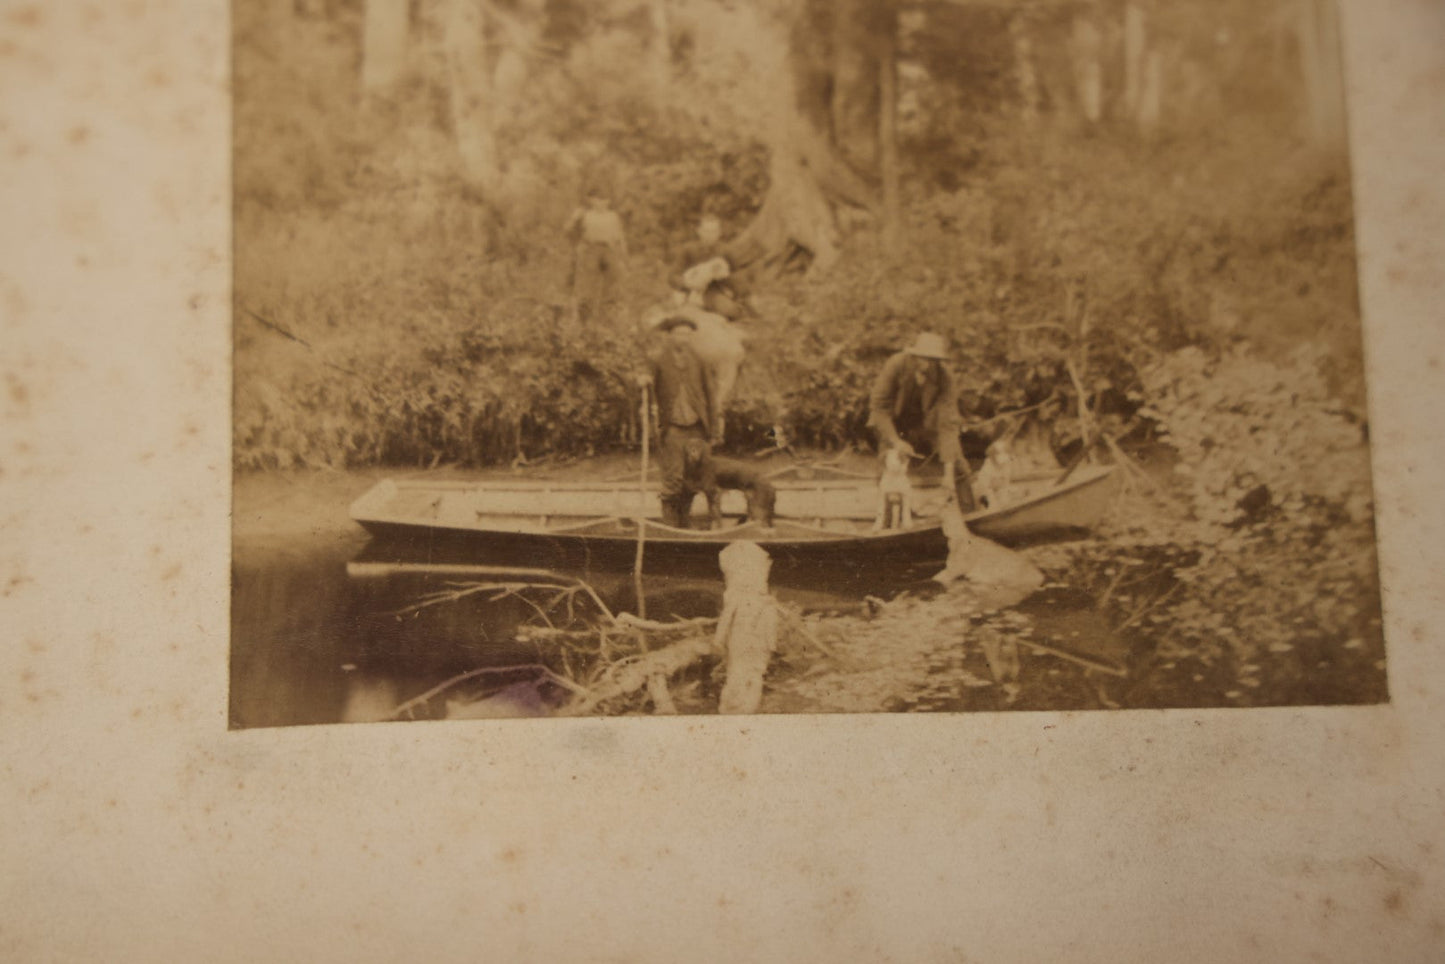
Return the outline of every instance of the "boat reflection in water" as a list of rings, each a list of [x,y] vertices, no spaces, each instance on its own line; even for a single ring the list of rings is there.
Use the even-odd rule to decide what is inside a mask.
[[[564,585],[585,581],[613,613],[637,611],[633,577],[628,568],[591,565],[566,547],[521,554],[456,547],[450,550],[434,539],[373,541],[307,535],[271,545],[239,544],[233,555],[230,726],[246,728],[385,719],[397,705],[460,673],[486,667],[550,665],[559,658],[554,646],[519,637],[518,629],[537,614],[522,597],[491,599],[489,593],[458,594],[456,599],[418,607],[418,603],[471,582],[506,580]],[[794,607],[817,612],[856,611],[867,595],[889,595],[932,574],[937,563],[888,573],[845,565],[831,568],[778,570],[773,579],[775,596]],[[645,576],[646,614],[654,620],[718,615],[723,592],[715,557]],[[595,615],[580,597],[575,604],[578,617]],[[505,687],[508,677],[488,681]],[[537,675],[520,672],[511,681]]]

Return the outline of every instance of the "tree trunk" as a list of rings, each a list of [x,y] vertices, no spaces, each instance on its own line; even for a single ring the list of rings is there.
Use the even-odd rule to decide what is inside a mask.
[[[666,86],[671,77],[671,51],[669,17],[667,13],[666,0],[649,0],[648,10],[652,33],[651,44],[649,50],[650,67],[653,75],[653,81],[660,89]]]
[[[1096,123],[1103,117],[1103,73],[1102,68],[1103,36],[1097,25],[1083,15],[1079,15],[1074,19],[1071,46],[1077,98],[1082,115],[1089,123]]]
[[[827,270],[840,252],[835,205],[852,205],[878,216],[881,204],[876,184],[880,159],[882,67],[896,38],[896,8],[893,0],[806,0],[791,26],[787,67],[778,85],[783,108],[770,127],[770,188],[752,224],[728,247],[734,262],[746,263],[760,259],[771,264],[783,263],[799,248],[812,258],[812,271]]]
[[[1137,122],[1141,131],[1146,135],[1152,135],[1157,129],[1162,115],[1163,97],[1163,60],[1159,50],[1151,50],[1145,58],[1137,117]]]
[[[858,171],[877,171],[880,141],[881,66],[891,57],[891,40],[894,29],[887,19],[893,16],[890,5],[880,0],[834,0],[829,4],[832,20],[831,69],[829,73],[829,111],[834,142],[843,161]]]
[[[880,173],[882,180],[883,236],[885,250],[891,255],[898,255],[901,238],[900,182],[897,142],[897,77],[896,46],[891,37],[879,66],[879,134]]]
[[[490,198],[494,193],[500,178],[500,167],[493,127],[491,70],[483,35],[482,11],[477,0],[446,0],[444,15],[444,39],[450,87],[450,106],[455,139],[466,179]]]
[[[1333,0],[1298,0],[1296,27],[1299,45],[1301,65],[1305,83],[1310,137],[1317,146],[1329,149],[1341,148],[1345,142],[1344,92],[1338,14]]]
[[[1017,92],[1020,104],[1021,120],[1026,128],[1032,128],[1037,122],[1039,106],[1039,88],[1033,56],[1033,45],[1024,16],[1015,14],[1009,21],[1009,31],[1012,41],[1015,65]]]
[[[404,69],[409,25],[409,0],[366,0],[363,45],[362,88],[365,95],[379,93],[393,86],[400,78]]]
[[[1143,79],[1146,42],[1146,25],[1144,12],[1137,4],[1131,3],[1125,7],[1124,22],[1124,83],[1123,100],[1125,113],[1132,119],[1139,116]]]

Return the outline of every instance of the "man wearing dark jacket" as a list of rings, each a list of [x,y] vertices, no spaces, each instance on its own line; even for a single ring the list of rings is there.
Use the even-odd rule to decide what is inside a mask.
[[[711,375],[690,344],[697,325],[691,319],[676,315],[664,319],[656,328],[666,334],[666,342],[650,360],[649,373],[641,379],[655,388],[654,402],[659,433],[659,461],[663,522],[681,528],[687,528],[694,495],[702,489],[689,479],[697,479],[699,462],[710,457],[710,447],[714,426],[718,425],[716,394]]]
[[[947,357],[946,345],[942,337],[933,333],[921,333],[907,349],[890,357],[875,381],[870,398],[870,425],[877,435],[880,452],[892,447],[909,457],[935,453],[943,465],[945,486],[954,490],[963,511],[974,508],[968,465],[962,454],[959,438],[960,427],[955,381],[944,364]]]

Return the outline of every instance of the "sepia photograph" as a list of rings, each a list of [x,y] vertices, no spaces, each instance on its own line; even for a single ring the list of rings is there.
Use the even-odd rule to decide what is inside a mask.
[[[455,962],[1435,962],[1445,941],[1445,499],[1445,324],[1445,3],[1419,0],[134,0],[115,3],[0,3],[0,869],[0,961]]]
[[[1340,17],[1330,0],[232,0],[232,504],[228,727],[234,729],[409,720],[730,714],[941,713],[1343,705],[1388,703]]]

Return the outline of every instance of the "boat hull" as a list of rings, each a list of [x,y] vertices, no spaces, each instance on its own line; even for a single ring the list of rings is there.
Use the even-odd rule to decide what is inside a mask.
[[[634,565],[637,551],[637,537],[447,529],[412,523],[371,520],[360,523],[378,543],[370,551],[373,556],[384,555],[399,559],[477,560],[555,568],[609,568]],[[754,541],[768,551],[776,566],[830,569],[944,560],[948,544],[939,526],[932,525],[884,536],[807,540],[751,538],[739,526],[725,533],[710,533],[693,538],[644,538],[644,570],[652,572],[716,570],[718,553],[730,543],[743,540]]]
[[[484,559],[553,567],[633,566],[639,539],[637,516],[657,503],[634,489],[586,483],[481,483],[431,482],[425,479],[381,482],[352,506],[352,516],[395,558],[471,560]],[[716,571],[718,551],[734,541],[752,541],[767,549],[776,566],[860,569],[944,560],[949,550],[937,515],[943,499],[941,488],[918,490],[919,520],[907,529],[873,531],[871,515],[876,496],[870,479],[833,480],[779,485],[779,518],[771,529],[752,523],[730,524],[718,529],[676,529],[651,518],[642,522],[645,568],[658,573],[679,566]],[[1115,493],[1111,468],[1088,468],[1060,486],[1050,479],[1013,504],[966,515],[971,532],[1007,545],[1086,532],[1099,520]]]

